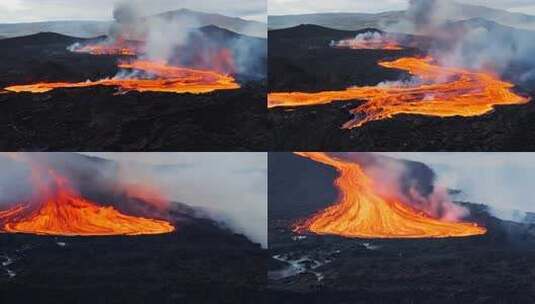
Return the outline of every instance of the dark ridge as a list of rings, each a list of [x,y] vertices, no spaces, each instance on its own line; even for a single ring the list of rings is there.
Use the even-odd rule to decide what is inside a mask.
[[[77,41],[84,41],[89,39],[83,38],[73,37],[61,34],[50,32],[42,32],[36,34],[30,35],[11,38],[7,38],[2,40],[2,44],[11,45],[34,45],[56,43],[73,43]]]
[[[297,26],[289,28],[284,29],[270,30],[268,34],[277,38],[309,38],[329,36],[334,37],[343,36],[345,37],[354,36],[361,33],[372,32],[385,33],[382,31],[377,29],[371,28],[366,28],[359,30],[355,31],[343,30],[339,30],[317,25],[311,24],[302,24]]]

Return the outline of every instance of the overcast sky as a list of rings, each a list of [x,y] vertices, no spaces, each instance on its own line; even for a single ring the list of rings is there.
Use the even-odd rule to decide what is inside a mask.
[[[57,20],[112,20],[112,11],[116,0],[0,0],[0,23],[10,23],[44,21]],[[170,10],[185,8],[212,13],[218,13],[235,17],[239,17],[250,20],[266,21],[266,0],[128,0],[131,2],[138,2],[146,4],[146,14],[148,15]]]
[[[395,10],[405,10],[408,4],[408,0],[375,0],[371,1],[367,0],[331,0],[327,1],[323,0],[269,0],[269,15],[297,14],[329,12],[359,12],[374,13]],[[504,9],[512,11],[535,15],[535,0],[457,0],[460,2]]]
[[[515,209],[527,212],[535,212],[535,198],[533,191],[535,184],[535,153],[431,153],[417,152],[415,153],[381,153],[398,158],[420,161],[432,167],[438,175],[438,179],[441,184],[450,188],[462,190],[465,194],[466,199],[476,203],[483,203],[502,210]]]

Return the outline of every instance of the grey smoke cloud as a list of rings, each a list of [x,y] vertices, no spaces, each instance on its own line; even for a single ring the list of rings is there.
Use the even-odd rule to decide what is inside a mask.
[[[423,162],[433,168],[437,174],[438,182],[449,188],[463,191],[462,199],[472,202],[485,204],[491,207],[495,215],[504,219],[518,219],[513,210],[518,210],[522,212],[535,212],[535,199],[533,195],[533,187],[535,179],[535,156],[531,153],[380,153],[393,157]]]
[[[235,231],[243,234],[267,247],[267,153],[85,153],[83,154],[115,160],[125,165],[125,168],[150,165],[153,167],[145,170],[145,176],[150,176],[152,184],[158,185],[171,200],[182,202],[194,207],[201,207],[215,220],[222,222]]]

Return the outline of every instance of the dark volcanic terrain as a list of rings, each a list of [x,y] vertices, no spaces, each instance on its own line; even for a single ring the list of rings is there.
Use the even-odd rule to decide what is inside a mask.
[[[269,123],[274,136],[274,146],[276,150],[367,151],[526,151],[535,149],[535,143],[531,138],[535,136],[535,127],[531,122],[535,120],[535,103],[531,102],[526,105],[499,107],[492,112],[482,116],[466,118],[459,117],[441,118],[417,115],[399,115],[391,119],[370,122],[362,127],[349,130],[342,130],[341,126],[353,117],[348,111],[361,102],[356,100],[355,102],[336,102],[326,105],[295,108],[277,108],[269,110]],[[330,41],[350,38],[359,33],[370,31],[368,28],[360,31],[343,31],[325,28],[313,25],[302,25],[297,27],[269,32],[269,90],[272,92],[341,90],[351,86],[377,85],[382,82],[407,79],[409,75],[404,72],[384,68],[377,65],[378,61],[423,54],[431,42],[424,37],[399,35],[408,45],[419,45],[422,49],[410,48],[401,51],[391,50],[360,50],[338,49],[329,47]],[[515,88],[519,93],[535,97],[535,92],[530,84]],[[506,73],[508,77],[516,74],[513,70]]]
[[[115,88],[103,87],[72,89],[59,89],[43,94],[15,93],[0,93],[0,130],[4,135],[0,141],[0,147],[4,150],[59,151],[219,151],[266,150],[269,142],[266,130],[265,81],[257,75],[265,75],[266,40],[241,36],[259,50],[260,56],[252,64],[254,75],[242,74],[236,76],[242,88],[237,90],[221,91],[201,95],[162,93],[145,93],[131,92],[117,96]],[[0,89],[10,85],[60,81],[77,82],[89,79],[95,80],[116,75],[119,56],[100,56],[72,53],[67,50],[68,45],[84,40],[52,33],[42,33],[36,35],[0,40]],[[211,37],[217,44],[240,35],[212,26],[201,29],[205,37]]]
[[[269,239],[271,259],[269,275],[269,293],[272,301],[279,303],[412,303],[534,303],[535,297],[535,225],[519,224],[500,220],[487,214],[487,206],[462,203],[471,210],[471,218],[488,228],[488,234],[479,237],[444,239],[398,240],[378,240],[352,239],[333,236],[301,235],[294,233],[291,228],[294,223],[311,215],[334,202],[337,194],[333,184],[336,174],[335,169],[288,153],[269,153]]]
[[[177,223],[177,232],[161,235],[125,237],[53,237],[16,234],[0,234],[0,302],[6,303],[161,303],[249,303],[252,297],[259,303],[264,303],[262,296],[266,278],[265,255],[258,244],[254,244],[243,236],[234,234],[210,221],[198,219]]]

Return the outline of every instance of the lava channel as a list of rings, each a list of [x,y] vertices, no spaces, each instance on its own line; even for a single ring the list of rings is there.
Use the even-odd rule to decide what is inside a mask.
[[[47,195],[41,194],[38,202],[30,204],[20,203],[7,210],[0,211],[0,231],[7,233],[21,233],[43,235],[82,236],[136,235],[169,233],[175,230],[174,226],[167,221],[127,215],[110,206],[105,207],[98,204],[77,194],[69,185],[68,180],[54,173],[55,190],[51,192],[47,190],[42,192]]]
[[[392,61],[379,63],[379,65],[388,68],[404,70],[417,77],[421,80],[423,84],[413,85],[386,85],[354,87],[339,91],[326,91],[314,93],[298,92],[280,93],[269,93],[268,98],[268,108],[285,107],[297,107],[318,105],[331,103],[335,101],[348,101],[363,100],[362,104],[351,110],[355,118],[342,125],[346,130],[362,126],[369,122],[387,119],[400,114],[407,114],[424,115],[438,117],[450,117],[459,116],[466,117],[479,116],[492,111],[498,105],[516,105],[528,103],[530,99],[514,93],[512,89],[514,85],[501,79],[492,73],[449,67],[440,66],[434,63],[431,57],[422,58],[410,57],[405,57]]]
[[[170,66],[162,63],[141,60],[137,60],[132,62],[119,64],[120,68],[143,72],[155,77],[151,79],[127,78],[120,78],[118,77],[99,80],[73,83],[67,82],[45,82],[26,85],[19,85],[6,87],[5,90],[17,93],[23,92],[38,93],[48,92],[55,89],[62,88],[79,88],[99,86],[106,86],[117,87],[124,91],[183,93],[199,94],[212,92],[218,90],[228,90],[241,88],[232,76],[222,74],[215,71],[191,69],[190,68]]]
[[[325,153],[304,152],[296,154],[335,168],[340,173],[334,184],[339,191],[339,198],[335,204],[318,213],[296,227],[296,231],[308,231],[322,235],[338,235],[346,237],[363,238],[436,238],[465,237],[485,234],[487,229],[474,223],[458,222],[448,222],[434,218],[423,212],[415,209],[394,199],[386,199],[375,193],[373,186],[373,180],[367,176],[361,167],[356,163],[334,158]]]

